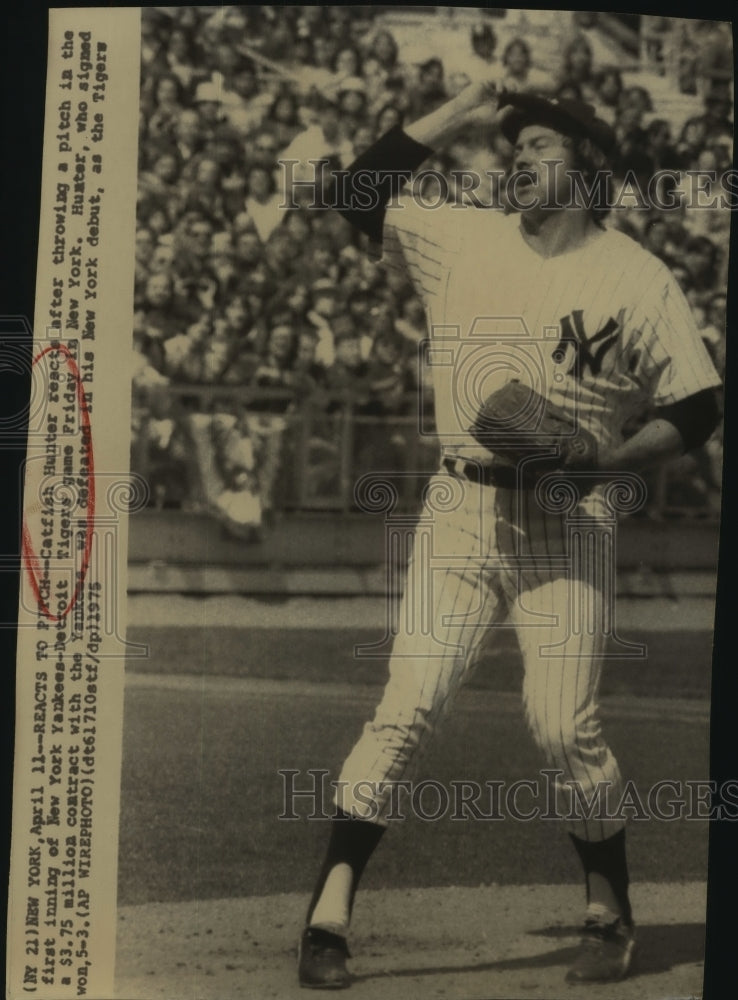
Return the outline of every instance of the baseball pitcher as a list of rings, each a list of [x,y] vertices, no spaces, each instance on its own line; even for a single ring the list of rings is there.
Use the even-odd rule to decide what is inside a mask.
[[[318,876],[299,950],[299,981],[308,988],[348,987],[346,939],[358,880],[387,825],[393,786],[409,778],[472,668],[480,639],[501,621],[515,626],[524,664],[523,699],[528,726],[547,766],[560,773],[557,791],[565,798],[576,787],[588,801],[602,784],[616,803],[622,776],[599,724],[598,693],[606,635],[602,552],[572,564],[565,519],[611,517],[610,497],[618,476],[633,475],[705,442],[718,422],[718,377],[696,330],[687,302],[665,264],[604,222],[607,211],[584,196],[614,147],[613,132],[588,104],[501,91],[494,83],[474,83],[425,118],[387,133],[353,163],[340,212],[382,248],[387,267],[406,267],[426,307],[441,460],[419,520],[384,695],[343,766],[325,863]],[[580,950],[566,978],[574,982],[608,982],[627,975],[634,946],[623,820],[571,811],[568,830],[584,871],[586,899]],[[445,203],[432,209],[409,194],[398,197],[398,176],[415,171],[439,143],[475,119],[490,103],[514,151],[515,213]],[[429,573],[419,540],[431,521],[433,552],[448,553],[448,568]],[[637,433],[624,439],[625,422],[648,414]],[[438,488],[454,500],[434,506],[431,499]],[[411,627],[423,614],[434,623],[431,630]],[[583,616],[582,628],[570,628],[572,613]]]

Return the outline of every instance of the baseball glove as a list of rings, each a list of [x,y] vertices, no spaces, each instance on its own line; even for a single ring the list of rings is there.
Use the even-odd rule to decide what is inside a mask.
[[[524,461],[523,472],[526,480],[537,479],[552,471],[593,471],[597,465],[597,441],[590,432],[578,426],[573,417],[531,388],[514,379],[493,392],[485,401],[474,423],[469,429],[472,436],[490,452],[517,465]]]

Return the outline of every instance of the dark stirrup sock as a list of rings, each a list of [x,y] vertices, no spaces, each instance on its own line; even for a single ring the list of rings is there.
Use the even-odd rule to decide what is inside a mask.
[[[367,863],[385,831],[385,827],[372,822],[352,817],[339,808],[337,817],[332,821],[330,837],[325,859],[319,873],[314,892],[307,913],[306,924],[310,925],[310,920],[319,900],[331,870],[337,865],[343,863],[348,865],[352,872],[352,881],[349,902],[349,915],[353,906],[354,897],[362,874]]]
[[[570,836],[582,863],[587,881],[587,900],[590,901],[590,876],[597,873],[608,883],[617,902],[624,921],[629,924],[632,920],[632,913],[628,893],[629,880],[625,847],[625,828],[604,841],[585,841],[572,834]]]

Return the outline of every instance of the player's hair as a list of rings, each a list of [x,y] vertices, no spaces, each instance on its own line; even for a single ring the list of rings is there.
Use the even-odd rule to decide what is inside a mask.
[[[609,186],[611,175],[609,160],[606,154],[589,137],[573,136],[564,138],[564,143],[571,148],[573,155],[573,164],[571,170],[581,175],[588,189],[600,174],[602,186],[598,190],[598,194],[589,210],[594,222],[602,227],[604,218],[610,213],[609,200]]]

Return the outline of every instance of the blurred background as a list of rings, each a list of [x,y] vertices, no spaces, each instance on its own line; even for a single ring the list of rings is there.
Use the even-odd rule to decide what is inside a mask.
[[[686,295],[705,343],[721,374],[724,370],[730,209],[691,208],[686,195],[696,180],[686,171],[726,171],[732,164],[732,39],[728,23],[604,13],[392,6],[362,7],[162,7],[142,9],[142,65],[135,288],[132,470],[149,482],[148,506],[132,524],[132,544],[154,559],[162,525],[169,529],[163,547],[174,561],[186,525],[204,517],[218,525],[221,539],[261,544],[275,526],[293,517],[351,515],[363,507],[354,484],[372,470],[398,474],[395,510],[414,511],[426,477],[437,465],[431,388],[424,358],[425,316],[412,285],[374,262],[347,223],[333,211],[308,209],[298,193],[292,209],[283,209],[285,178],[279,159],[297,160],[296,178],[311,159],[325,160],[324,183],[395,123],[408,123],[429,112],[491,66],[543,93],[591,101],[617,131],[616,188],[630,171],[647,189],[648,177],[661,168],[680,173],[678,208],[661,212],[629,198],[607,219],[660,257],[672,270]],[[652,476],[648,505],[637,516],[649,519],[718,519],[723,444],[718,430],[708,444]],[[454,169],[509,170],[512,148],[496,129],[487,127],[463,135],[426,164],[449,175]],[[157,529],[144,531],[147,514]]]

